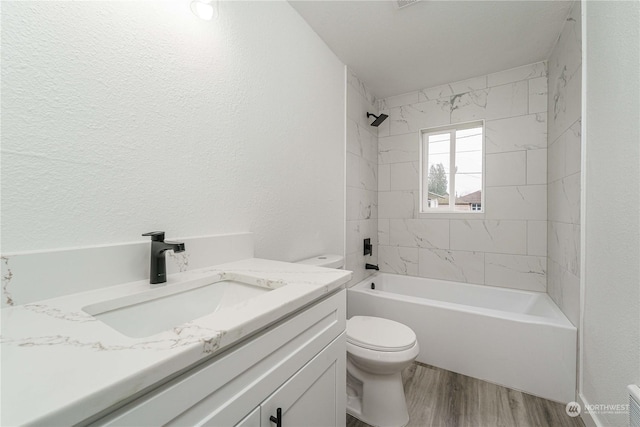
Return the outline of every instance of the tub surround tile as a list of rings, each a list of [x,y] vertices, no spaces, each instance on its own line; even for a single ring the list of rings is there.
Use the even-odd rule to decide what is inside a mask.
[[[489,220],[450,220],[450,235],[451,233],[450,245],[451,249],[478,252],[492,252],[508,254],[526,254],[527,248],[527,221]]]
[[[547,111],[547,77],[545,76],[529,80],[529,113],[539,113]]]
[[[447,85],[451,90],[451,95],[453,96],[464,93],[470,92],[476,90],[480,90],[484,89],[488,87],[487,79],[486,75],[477,77],[451,83]]]
[[[537,256],[547,256],[547,221],[527,221],[527,254]]]
[[[516,117],[512,117],[498,120],[488,120],[486,123],[486,154],[509,152],[510,151],[531,150],[547,148],[547,131],[546,114],[542,113],[535,113]]]
[[[490,187],[486,189],[485,204],[486,202],[486,219],[493,219],[547,220],[547,185],[529,185],[527,186]]]
[[[552,142],[573,123],[580,118],[581,112],[581,107],[574,102],[570,102],[567,100],[581,97],[581,78],[580,74],[573,76],[568,76],[563,73],[555,83],[556,87],[553,95],[554,101],[549,110],[550,117],[554,117],[554,125],[549,127],[549,138]]]
[[[401,219],[415,218],[417,210],[417,200],[418,196],[417,192],[411,191],[390,191],[388,192],[382,192],[378,193],[378,198],[380,205],[379,218],[392,219],[394,218]]]
[[[379,100],[378,106],[379,110],[387,110],[392,108],[397,107],[413,104],[420,102],[419,92],[415,91],[399,95],[388,97],[384,99]]]
[[[374,256],[369,258],[366,262],[377,263],[378,241],[377,219],[378,215],[378,193],[380,186],[389,185],[389,165],[380,167],[378,163],[378,128],[370,126],[372,119],[366,117],[367,111],[378,115],[378,102],[364,83],[351,70],[347,71],[347,122],[346,143],[347,149],[346,174],[347,178],[346,189],[346,265],[354,274],[350,284],[356,283],[368,276],[372,272],[365,270],[365,258],[362,254],[363,238],[371,238]]]
[[[378,259],[380,271],[391,273],[414,276],[418,275],[418,248],[409,248],[389,246],[385,246],[379,245],[379,255]]]
[[[432,220],[418,219],[391,219],[389,222],[389,245],[416,248],[449,248],[449,220],[442,220],[436,219]]]
[[[491,285],[517,287],[523,273],[528,287],[540,288],[537,275],[531,272],[532,279],[520,270],[521,265],[546,256],[547,222],[547,132],[547,112],[548,106],[547,63],[540,62],[492,74],[424,89],[379,101],[378,106],[389,113],[388,127],[378,129],[379,143],[379,239],[392,247],[419,249],[419,272],[421,276]],[[432,217],[418,212],[420,129],[480,119],[485,120],[485,212],[473,218],[445,214]],[[490,276],[485,279],[485,256],[491,261],[499,254],[520,257],[503,267],[493,262]],[[388,253],[394,260],[391,264],[397,267],[398,252],[381,251],[380,259],[383,263]],[[508,276],[514,284],[505,285]]]
[[[352,87],[358,94],[362,98],[368,103],[374,105],[377,103],[377,100],[373,94],[369,89],[350,68],[347,67],[347,81],[348,85]]]
[[[553,182],[570,175],[580,172],[581,168],[581,120],[578,120],[554,142],[549,147],[548,159],[549,163],[548,174],[548,182]]]
[[[561,309],[563,299],[562,294],[562,275],[564,271],[559,264],[558,264],[550,258],[548,256],[547,261],[547,293],[550,297],[556,304]]]
[[[374,104],[370,103],[364,99],[362,97],[355,88],[348,84],[347,89],[347,118],[352,120],[356,123],[363,129],[370,132],[375,136],[375,128],[371,127],[370,124],[372,120],[366,116],[367,112],[376,113],[377,109]]]
[[[363,158],[353,153],[347,152],[346,155],[346,186],[356,188],[364,188],[364,186],[359,186],[362,182],[360,178],[360,160]]]
[[[377,163],[378,150],[377,141],[377,136],[366,128],[364,128],[355,121],[351,119],[347,119],[347,136],[346,140],[347,152],[354,154],[367,160],[373,163]]]
[[[391,189],[391,173],[390,164],[380,164],[378,167],[378,192],[388,191],[392,190]]]
[[[581,171],[581,120],[579,119],[564,133],[565,137],[564,146],[565,150],[564,159],[564,168],[565,176],[572,175]]]
[[[547,180],[549,188],[548,197],[548,293],[573,324],[577,325],[579,320],[580,282],[579,272],[580,222],[580,203],[581,133],[581,115],[582,103],[581,96],[582,52],[581,29],[581,2],[574,2],[557,42],[552,51],[548,63],[549,76],[548,83],[548,135],[549,139]]]
[[[347,187],[346,216],[346,220],[353,220],[372,219],[377,218],[377,192],[357,188]]]
[[[362,266],[362,255],[358,256],[360,255],[356,252],[351,253],[347,253],[345,259],[345,269],[353,273],[351,280],[348,282],[347,287],[350,287],[356,284],[366,278],[364,269]]]
[[[390,136],[390,120],[388,117],[384,122],[377,127],[377,136],[380,137]],[[390,113],[389,109],[380,109],[378,114],[385,114],[389,117]]]
[[[398,135],[387,137],[383,137],[379,138],[379,155],[378,157],[380,165],[385,164],[405,162],[413,162],[418,161],[419,155],[419,149],[420,137],[418,133],[409,133],[411,134]]]
[[[481,252],[475,252],[444,250],[439,249],[419,249],[419,276],[445,280],[456,281],[479,284],[484,284],[484,262],[485,254]]]
[[[579,276],[580,270],[580,225],[550,221],[548,227],[548,258],[561,265],[566,270],[575,276]]]
[[[545,62],[536,63],[518,67],[488,75],[488,86],[492,87],[525,80],[534,79],[547,76],[547,66]]]
[[[378,242],[378,232],[376,222],[378,221],[370,220],[359,220],[355,221],[346,221],[346,236],[347,240],[346,247],[346,253],[348,254],[352,253],[363,252],[363,239],[370,238],[373,246],[377,246]]]
[[[518,255],[495,254],[487,253],[485,260],[485,279],[487,284],[534,291],[546,292],[546,258],[542,257]]]
[[[580,278],[570,275],[564,279],[562,289],[562,303],[560,307],[563,312],[574,326],[579,327],[580,317]]]
[[[485,89],[454,96],[451,100],[451,122],[456,123],[480,119],[490,120],[523,115],[527,114],[528,110],[528,85],[526,81],[514,83]]]
[[[451,107],[449,100],[445,99],[428,101],[392,108],[390,110],[390,135],[395,135],[418,132],[421,129],[449,124],[451,119],[450,115]]]
[[[373,191],[377,191],[378,171],[378,167],[377,162],[373,163],[363,158],[359,158],[358,163],[358,171],[359,181],[357,184],[358,187],[363,188],[367,190]]]
[[[378,219],[378,241],[380,245],[385,245],[390,246],[390,219]]]
[[[547,151],[548,156],[547,161],[548,161],[547,168],[547,182],[550,184],[565,176],[566,176],[565,167],[565,144],[563,140],[564,134],[557,141],[550,145]]]
[[[554,141],[573,123],[581,117],[581,62],[582,58],[581,23],[581,5],[574,2],[572,9],[566,21],[557,43],[553,50],[549,59],[548,102],[548,109],[550,120],[549,133],[550,141]]]
[[[65,424],[75,424],[119,402],[124,398],[155,384],[172,374],[195,364],[282,318],[344,285],[352,274],[347,271],[258,259],[250,259],[169,275],[166,286],[175,285],[183,281],[243,278],[273,290],[237,306],[192,321],[180,327],[145,338],[131,338],[118,333],[81,310],[87,305],[149,290],[148,280],[134,282],[2,309],[2,340],[3,386],[11,388],[11,393],[3,393],[3,422],[9,425],[41,424],[46,425],[59,424],[62,418]],[[63,390],[53,394],[52,389]]]
[[[390,165],[390,191],[409,190],[413,190],[417,191],[419,188],[419,162],[406,162],[404,163],[395,163]]]
[[[346,239],[345,250],[346,254],[356,253],[357,248],[357,242],[361,235],[360,228],[362,221],[356,220],[347,220],[345,229]]]
[[[419,91],[419,102],[435,100],[443,98],[449,98],[452,96],[473,91],[487,88],[487,76],[481,76],[465,80],[451,83],[430,88],[423,89]]]
[[[542,149],[540,150],[528,150],[526,153],[526,184],[528,185],[547,184],[547,149]]]
[[[483,89],[453,96],[451,99],[451,119],[453,123],[457,123],[480,119],[487,117],[487,111],[488,96],[490,89]]]
[[[580,280],[578,276],[572,274],[550,258],[548,260],[548,282],[547,291],[549,295],[576,328],[579,324],[580,304]]]
[[[516,151],[496,154],[487,154],[485,158],[485,183],[486,187],[502,186],[509,185],[523,185],[527,184],[527,151]]]
[[[552,208],[549,214],[549,220],[553,221],[577,224],[580,222],[580,173],[576,173],[566,177],[550,183],[548,193],[548,200],[549,204]]]
[[[452,86],[448,84],[423,89],[419,91],[419,102],[432,101],[444,98],[449,98],[454,95],[454,92]],[[471,89],[464,90],[459,93],[465,93],[473,90],[486,88],[486,79],[485,77],[484,86]]]
[[[356,284],[375,273],[375,270],[365,270],[365,263],[378,264],[377,256],[375,253],[371,256],[364,256],[362,250],[359,251],[347,254],[345,261],[345,269],[353,273],[351,280],[348,282],[347,287],[350,287]]]

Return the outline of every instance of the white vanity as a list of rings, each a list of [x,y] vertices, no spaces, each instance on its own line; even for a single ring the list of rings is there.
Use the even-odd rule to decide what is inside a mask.
[[[346,271],[257,259],[249,259],[171,275],[165,287],[152,289],[147,282],[134,282],[2,309],[2,425],[94,425],[99,426],[144,425],[270,426],[336,426],[345,424],[345,339],[346,293],[343,287],[352,274]],[[172,305],[155,304],[161,300],[173,301],[174,295],[223,282],[269,290],[241,296],[232,292],[220,298],[214,311],[159,332],[126,324],[150,321],[163,309],[169,318]],[[181,296],[179,311],[192,302]],[[196,300],[215,300],[211,294],[201,294]],[[104,318],[103,313],[115,313],[116,320]]]

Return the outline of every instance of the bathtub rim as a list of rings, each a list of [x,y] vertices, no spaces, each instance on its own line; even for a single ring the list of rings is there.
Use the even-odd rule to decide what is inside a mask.
[[[546,292],[532,291],[487,285],[482,285],[463,282],[458,282],[414,276],[408,276],[383,272],[376,272],[348,288],[348,291],[357,292],[380,298],[387,298],[398,301],[404,301],[462,312],[532,324],[553,326],[577,332],[577,327],[573,325]],[[501,292],[525,294],[540,297],[550,306],[556,317],[541,316],[468,305],[459,303],[455,303],[390,292],[377,289],[373,290],[367,287],[372,280],[381,276],[405,278],[465,285],[482,289],[488,288]]]

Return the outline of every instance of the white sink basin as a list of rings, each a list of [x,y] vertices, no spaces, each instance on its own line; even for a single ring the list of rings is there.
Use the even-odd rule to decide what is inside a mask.
[[[224,308],[231,307],[266,293],[274,289],[260,286],[238,280],[221,280],[215,281],[199,281],[195,283],[179,284],[153,289],[145,292],[86,306],[82,310],[96,318],[110,327],[129,337],[138,338],[147,337],[179,326],[185,323],[206,315],[214,313]]]

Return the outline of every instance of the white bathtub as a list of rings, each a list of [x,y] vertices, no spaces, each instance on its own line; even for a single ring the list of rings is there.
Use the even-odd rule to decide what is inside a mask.
[[[406,324],[415,331],[420,347],[417,361],[519,390],[545,398],[565,403],[575,400],[576,374],[576,349],[577,331],[546,293],[523,291],[383,273],[377,273],[348,289],[348,316],[365,315],[384,317]],[[373,282],[376,290],[370,289]]]

